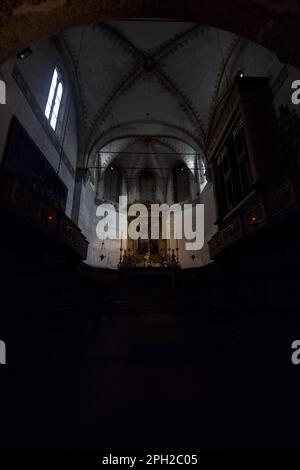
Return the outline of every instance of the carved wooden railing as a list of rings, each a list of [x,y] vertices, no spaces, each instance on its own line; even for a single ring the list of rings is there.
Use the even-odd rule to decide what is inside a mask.
[[[291,214],[300,214],[300,198],[299,181],[286,177],[267,191],[259,191],[254,193],[242,203],[220,222],[218,231],[209,242],[210,254],[212,260],[225,249],[237,242],[247,238],[251,235],[284,220]]]
[[[44,200],[40,198],[19,179],[17,177],[2,173],[0,176],[0,208],[13,214],[17,217],[28,222],[32,228],[37,229],[72,249],[81,259],[86,259],[88,246],[88,242],[78,227],[64,214],[58,211],[51,205]]]

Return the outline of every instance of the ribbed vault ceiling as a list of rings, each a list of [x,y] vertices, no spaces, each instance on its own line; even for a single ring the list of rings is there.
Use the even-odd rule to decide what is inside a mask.
[[[279,64],[275,55],[262,47],[224,31],[209,27],[190,23],[143,21],[136,22],[122,21],[77,28],[65,32],[54,39],[68,68],[70,77],[74,85],[74,94],[78,115],[78,133],[82,163],[92,165],[97,150],[102,152],[102,164],[108,164],[117,157],[120,166],[173,166],[183,158],[189,166],[195,161],[192,153],[201,153],[209,121],[215,100],[225,86],[240,70],[249,75],[270,75]],[[147,157],[138,158],[137,153],[152,153]]]

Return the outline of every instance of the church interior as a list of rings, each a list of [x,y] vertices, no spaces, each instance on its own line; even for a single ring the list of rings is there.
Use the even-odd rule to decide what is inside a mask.
[[[0,258],[1,284],[0,337],[6,344],[6,365],[0,366],[1,390],[1,449],[19,449],[274,448],[300,447],[295,428],[297,424],[300,370],[291,362],[292,343],[300,337],[299,307],[300,213],[300,107],[292,103],[292,83],[300,79],[299,62],[262,39],[242,30],[186,18],[138,17],[117,18],[113,16],[93,21],[78,20],[66,28],[59,17],[47,32],[38,21],[22,42],[19,37],[14,46],[4,40],[0,50],[0,79],[6,86],[6,103],[0,105]],[[169,239],[137,238],[100,239],[97,233],[97,208],[104,203],[118,213],[120,196],[125,196],[128,204],[156,204],[204,206],[203,244],[200,250],[186,250],[186,239]],[[30,13],[37,17],[46,13],[41,9]]]

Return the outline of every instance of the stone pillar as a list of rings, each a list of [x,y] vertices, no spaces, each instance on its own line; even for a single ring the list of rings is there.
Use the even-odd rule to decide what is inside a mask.
[[[88,171],[84,168],[77,168],[76,171],[75,182],[74,193],[72,211],[71,220],[78,226],[81,197],[82,185],[86,178],[87,172]]]

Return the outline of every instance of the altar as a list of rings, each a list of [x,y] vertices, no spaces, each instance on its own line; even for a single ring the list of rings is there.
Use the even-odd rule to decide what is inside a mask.
[[[134,289],[147,290],[161,290],[174,291],[179,288],[180,280],[180,267],[167,267],[169,268],[157,267],[138,268],[130,267],[121,267],[119,270],[119,286],[123,289],[130,290]]]
[[[180,266],[179,261],[179,253],[178,246],[175,248],[171,248],[169,241],[162,238],[162,218],[160,214],[159,219],[159,238],[155,239],[151,238],[151,204],[161,204],[157,201],[141,200],[143,201],[134,201],[147,207],[148,213],[146,221],[146,225],[148,228],[148,238],[143,238],[133,239],[128,236],[127,241],[127,248],[123,250],[122,245],[120,251],[120,259],[118,268],[177,268]],[[128,225],[135,218],[133,217],[128,217]],[[143,220],[142,216],[139,218]]]

